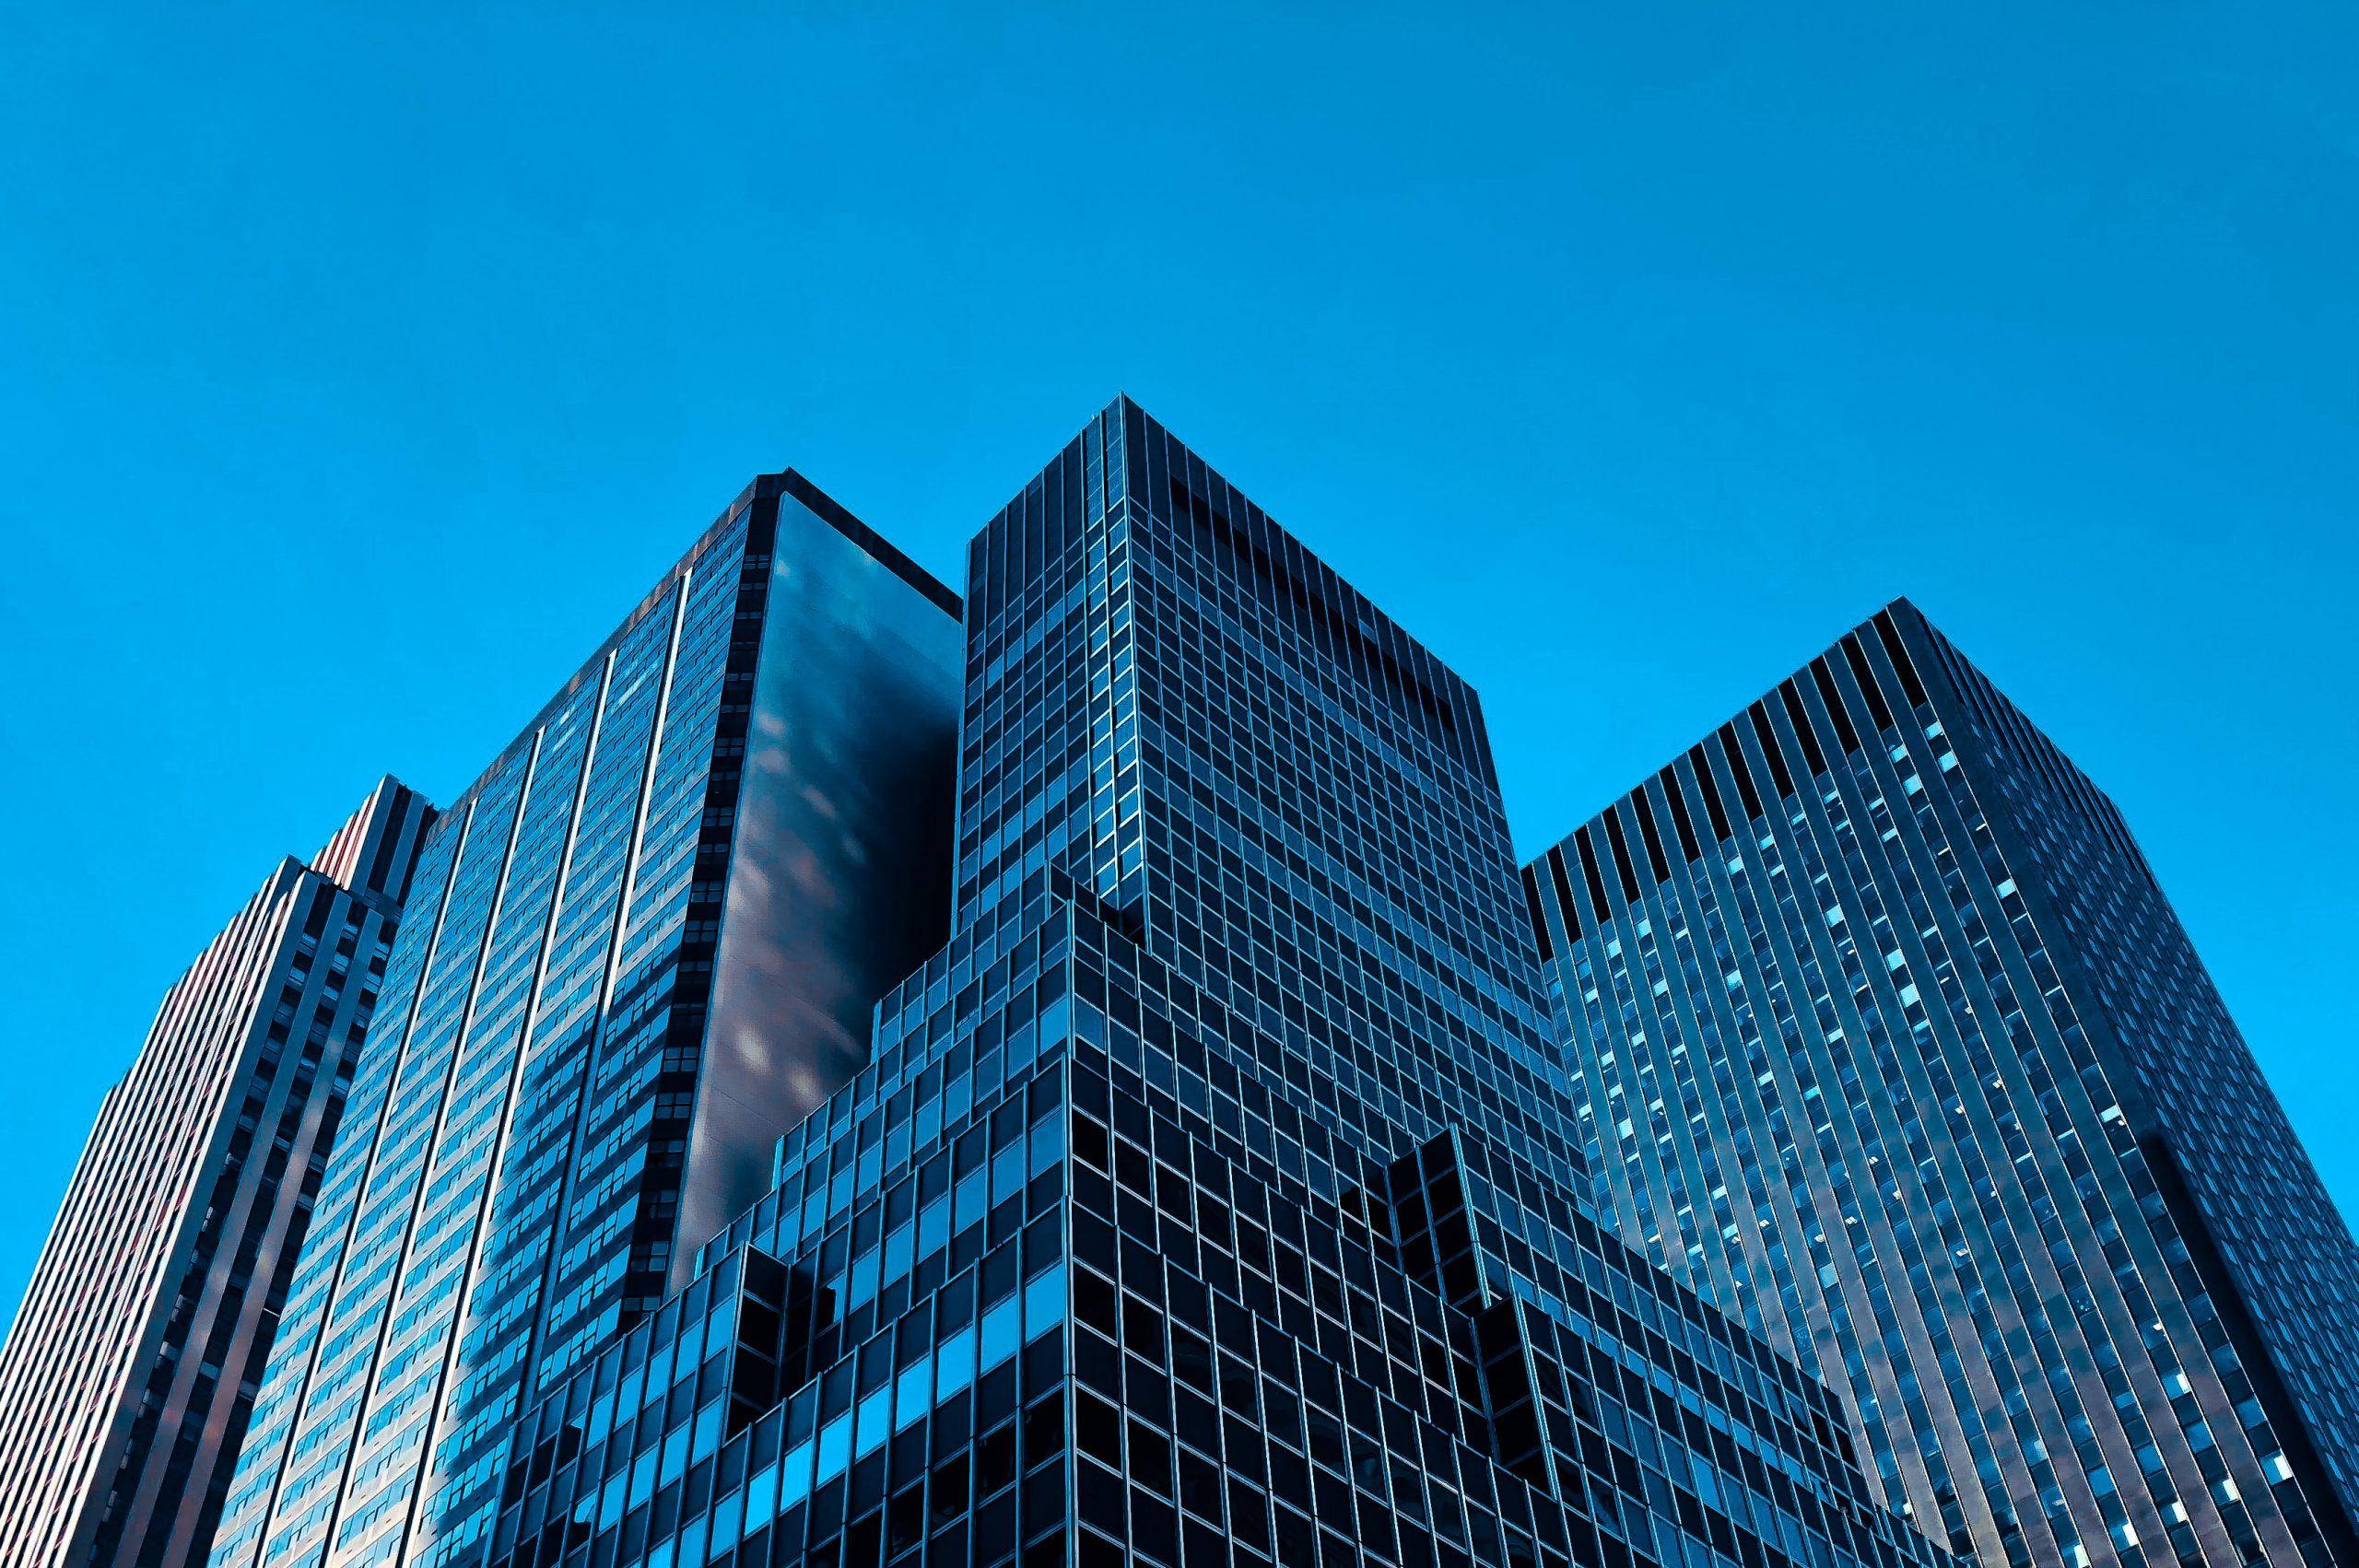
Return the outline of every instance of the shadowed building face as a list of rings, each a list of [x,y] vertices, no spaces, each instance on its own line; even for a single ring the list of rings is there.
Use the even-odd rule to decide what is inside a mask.
[[[874,1002],[946,933],[956,715],[946,699],[957,675],[956,626],[940,599],[918,592],[868,545],[791,494],[780,497],[780,535],[792,544],[775,551],[754,688],[702,1070],[692,1127],[671,1285],[685,1284],[693,1250],[769,1190],[775,1142],[866,1064]]]

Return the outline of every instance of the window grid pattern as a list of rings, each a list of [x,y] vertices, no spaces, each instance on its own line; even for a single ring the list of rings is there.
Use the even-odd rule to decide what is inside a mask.
[[[494,1568],[869,1568],[874,1564],[1509,1564],[1781,1568],[1946,1562],[1928,1540],[1872,1504],[1828,1393],[1616,1242],[1575,1198],[1574,1119],[1473,695],[1125,400],[1106,412],[976,540],[969,557],[956,929],[949,945],[879,1002],[871,1064],[779,1145],[775,1189],[703,1250],[698,1281],[526,1412],[487,1559]],[[769,1410],[739,1403],[745,1364],[777,1377]],[[1501,1446],[1499,1417],[1520,1410],[1542,1438]]]
[[[2013,754],[1978,740],[1998,699],[1963,700],[1953,677],[1968,667],[1903,603],[1884,612],[1525,872],[1576,1079],[1592,1199],[1635,1246],[1851,1395],[1856,1433],[1884,1495],[1961,1550],[2012,1562],[2319,1563],[2353,1560],[2348,1524],[2257,1347],[2231,1330],[2234,1280],[2207,1266],[2201,1218],[2172,1197],[2171,1137],[2149,1114],[2119,1043],[2119,1001],[2081,977],[2085,965],[2119,976],[2168,965],[2184,999],[2192,955],[2095,944],[2036,899],[2048,879],[2080,884],[2072,898],[2139,899],[2151,932],[2166,915],[2118,819],[2075,772],[2070,809]],[[2243,1135],[2300,1160],[2281,1123],[2258,1117]]]
[[[0,1360],[0,1559],[28,1565],[180,1563],[202,1557],[213,1540],[293,1270],[380,991],[411,865],[433,811],[420,798],[387,778],[309,866],[289,857],[168,994],[132,1071],[109,1093]]]
[[[210,1562],[223,1568],[366,1568],[480,1556],[519,1407],[663,1299],[726,881],[780,495],[820,497],[790,474],[765,477],[743,496],[444,820],[424,849],[413,939],[402,944],[354,1098],[358,1135],[326,1175],[314,1243],[299,1263],[284,1336]],[[877,591],[942,617],[945,593],[895,556]],[[820,512],[812,525],[866,548],[857,521]]]
[[[708,1248],[709,1273],[533,1415],[492,1559],[498,1564],[994,1562],[1103,1556],[1119,1543],[1158,1563],[1316,1562],[1346,1547],[1367,1562],[1683,1562],[1698,1548],[1750,1562],[1937,1562],[1930,1542],[1863,1502],[1832,1398],[1581,1216],[1579,1238],[1553,1235],[1481,1171],[1521,1186],[1525,1172],[1475,1154],[1432,1174],[1519,1226],[1484,1232],[1499,1278],[1530,1278],[1512,1304],[1546,1316],[1548,1393],[1573,1452],[1536,1485],[1495,1460],[1473,1324],[1405,1266],[1382,1167],[1339,1204],[1302,1178],[1347,1151],[1261,1079],[1284,1050],[1089,915],[1041,893],[996,961],[963,939],[907,986],[879,1031],[879,1061],[781,1147],[780,1188]],[[691,1328],[746,1257],[782,1260],[759,1342],[784,1397],[767,1411],[728,1402],[749,1382],[720,1363],[731,1330]],[[667,1360],[669,1377],[633,1375],[667,1336],[702,1348]],[[962,1009],[942,978],[964,973],[978,1001]],[[1238,1133],[1219,1129],[1224,1104],[1239,1106]],[[1265,1119],[1273,1159],[1249,1147]]]
[[[295,1420],[304,1412],[323,1356],[323,1333],[351,1244],[359,1198],[385,1130],[384,1112],[402,1058],[399,1050],[364,1049],[346,1110],[350,1134],[341,1141],[324,1174],[281,1324],[239,1458],[211,1559],[214,1563],[251,1563],[289,1466],[299,1458],[293,1449]],[[405,1038],[431,942],[417,935],[438,930],[463,834],[450,831],[447,818],[420,848],[406,912],[413,941],[394,945],[371,1029],[370,1043]],[[306,1455],[326,1441],[309,1434],[332,1429],[315,1419],[307,1422]]]
[[[2234,1281],[2216,1304],[2256,1376],[2275,1376],[2346,1510],[2359,1508],[2359,1396],[2349,1372],[2359,1361],[2359,1250],[2116,807],[1943,638],[1931,645],[1968,715],[1960,744],[1985,758],[1973,774],[1997,779],[1997,811],[2036,872],[2030,897],[2043,900],[2060,964],[2127,1064],[2135,1086],[2125,1099],[2163,1193],[2174,1207],[2192,1206],[2185,1236]]]

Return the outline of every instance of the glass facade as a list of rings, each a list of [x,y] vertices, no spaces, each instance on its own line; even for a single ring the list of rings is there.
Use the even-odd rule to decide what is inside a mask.
[[[321,1178],[344,1116],[419,844],[436,814],[419,796],[386,778],[309,865],[288,857],[167,994],[134,1067],[107,1094],[0,1357],[0,1560],[15,1568],[183,1568],[205,1561]]]
[[[2359,1255],[2115,807],[1905,601],[1885,609],[1524,872],[1575,1082],[1589,1197],[1635,1247],[1849,1396],[1854,1433],[1884,1499],[1989,1563],[2359,1563],[2350,1517],[2359,1489]]]
[[[760,479],[734,504],[523,733],[447,812],[422,850],[410,922],[395,950],[352,1101],[353,1129],[328,1169],[211,1562],[222,1568],[346,1568],[480,1557],[520,1409],[663,1300],[683,1224],[710,1212],[698,1240],[766,1180],[769,1142],[857,1067],[842,1042],[864,1029],[874,994],[942,941],[948,920],[947,843],[909,829],[950,818],[957,723],[957,600],[791,472]]]
[[[970,549],[957,824],[956,924],[947,945],[881,995],[866,1063],[778,1142],[769,1191],[703,1248],[687,1285],[517,1415],[484,1561],[497,1568],[867,1568],[875,1564],[1510,1564],[1778,1568],[1946,1562],[1931,1542],[1872,1504],[1838,1407],[1825,1389],[1614,1238],[1580,1204],[1578,1126],[1473,693],[1125,399],[1103,413],[981,532]]]

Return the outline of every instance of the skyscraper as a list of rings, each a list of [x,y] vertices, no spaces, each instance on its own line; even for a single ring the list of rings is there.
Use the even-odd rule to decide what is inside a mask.
[[[521,1404],[658,1304],[693,1246],[768,1186],[773,1141],[861,1065],[873,999],[944,939],[948,919],[958,669],[957,598],[796,474],[786,472],[753,484],[445,814],[422,849],[409,921],[393,954],[344,1139],[328,1171],[212,1562],[283,1568],[445,1562],[474,1547],[497,1503],[509,1433]]]
[[[133,1069],[106,1096],[0,1357],[0,1560],[17,1568],[182,1568],[204,1562],[379,990],[417,848],[435,813],[420,797],[386,778],[309,864],[288,857],[166,995]]]
[[[1105,411],[980,533],[969,550],[954,932],[948,945],[881,996],[871,1062],[780,1143],[774,1189],[706,1247],[687,1288],[555,1387],[517,1422],[487,1560],[500,1568],[1026,1563],[1537,1565],[1933,1563],[1937,1552],[1895,1516],[1867,1507],[1833,1397],[1608,1236],[1577,1204],[1574,1125],[1478,706],[1470,688],[1125,399]]]
[[[2359,1563],[2351,1524],[2359,1475],[2359,1255],[2114,804],[1906,602],[1894,603],[1525,870],[1575,1076],[1593,1198],[1631,1243],[1850,1396],[1857,1434],[1886,1499],[1989,1563]]]

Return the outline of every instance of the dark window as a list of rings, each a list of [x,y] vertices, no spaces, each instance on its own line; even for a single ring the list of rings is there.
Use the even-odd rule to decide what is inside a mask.
[[[1575,834],[1576,848],[1583,868],[1585,880],[1597,920],[1602,925],[1611,920],[1613,914],[1589,829],[1585,826]]]
[[[1670,872],[1660,834],[1647,793],[1642,789],[1630,798],[1641,832],[1654,880],[1659,883],[1668,879]]]
[[[1660,782],[1673,820],[1684,859],[1691,863],[1701,859],[1701,849],[1675,769],[1668,767],[1660,775]]]
[[[1826,762],[1800,690],[1790,679],[1778,687],[1789,717],[1804,754],[1804,757],[1813,778],[1826,771]]]
[[[1831,667],[1824,657],[1813,661],[1810,669],[1827,713],[1836,730],[1838,741],[1847,755],[1860,750],[1860,739],[1851,722]]]
[[[1905,693],[1912,706],[1923,706],[1928,700],[1927,694],[1915,670],[1898,629],[1889,611],[1880,611],[1873,618],[1873,624],[1900,680]]]
[[[1521,869],[1521,878],[1526,896],[1529,917],[1538,943],[1541,958],[1544,963],[1554,958],[1553,941],[1545,918],[1537,875],[1532,867],[1527,866]]]
[[[1689,756],[1692,772],[1704,800],[1708,816],[1714,829],[1716,844],[1733,836],[1705,748],[1700,743],[1690,750]]]
[[[1618,808],[1609,808],[1604,816],[1609,844],[1625,900],[1634,903],[1641,896],[1641,888],[1628,848]]]
[[[1791,775],[1775,734],[1768,712],[1763,703],[1755,702],[1747,711],[1780,801],[1795,793]]]
[[[1578,941],[1583,932],[1585,922],[1581,919],[1571,886],[1564,854],[1563,846],[1559,844],[1551,848],[1544,858],[1548,864],[1560,912],[1565,921],[1569,939]]]
[[[1764,814],[1761,798],[1752,778],[1733,725],[1724,725],[1718,732],[1726,762],[1736,784],[1749,821]]]
[[[1880,730],[1892,728],[1894,719],[1864,650],[1855,635],[1847,635],[1841,641],[1840,646],[1856,681],[1868,706],[1872,719]]]

